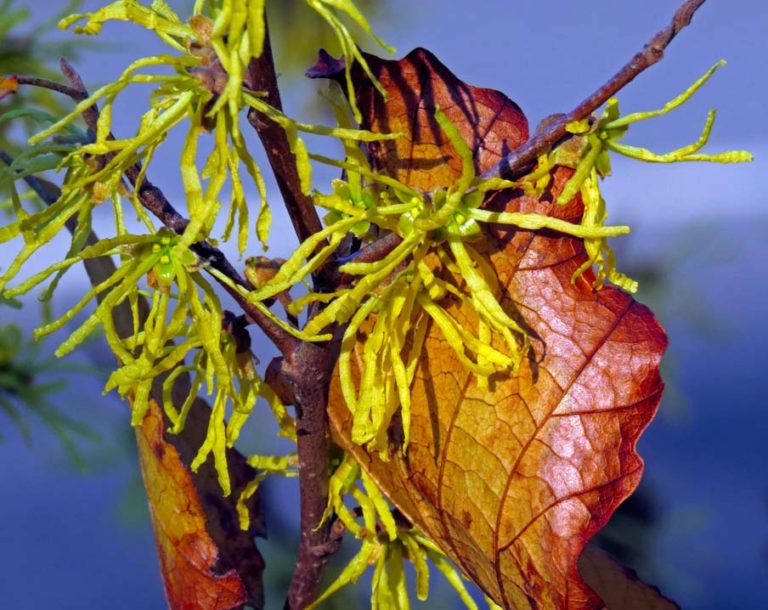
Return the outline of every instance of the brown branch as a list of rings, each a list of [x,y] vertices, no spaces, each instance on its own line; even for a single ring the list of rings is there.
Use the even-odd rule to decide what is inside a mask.
[[[58,82],[43,78],[31,76],[20,75],[16,75],[17,84],[37,87],[61,93],[77,101],[81,101],[82,97],[79,97],[82,93],[73,88]]]
[[[64,75],[74,93],[71,97],[76,101],[80,101],[84,100],[88,97],[88,93],[81,78],[72,65],[63,57],[59,61],[60,69]],[[99,111],[96,104],[92,104],[82,112],[83,119],[95,136],[99,117]]]
[[[580,120],[589,116],[611,97],[640,74],[663,58],[665,49],[678,33],[690,24],[694,14],[707,0],[687,0],[677,10],[669,26],[655,35],[626,65],[601,87],[567,114],[561,115],[535,134],[523,147],[509,153],[495,166],[484,174],[484,177],[500,176],[511,179],[515,179],[527,174],[540,155],[549,151],[566,133],[566,125],[571,122]]]
[[[336,357],[330,346],[302,343],[296,351],[283,359],[274,361],[271,366],[271,377],[278,376],[284,385],[281,393],[291,398],[296,410],[297,432],[297,448],[299,463],[300,503],[300,540],[298,554],[285,605],[285,610],[301,610],[311,603],[318,595],[325,567],[331,555],[338,549],[340,538],[328,520],[321,525],[321,519],[328,501],[329,459],[331,445],[327,409],[328,387]]]
[[[325,567],[331,554],[338,548],[328,523],[319,526],[328,498],[330,438],[327,410],[327,394],[336,357],[334,351],[337,341],[328,346],[303,343],[276,365],[280,369],[271,373],[280,377],[286,393],[291,395],[296,411],[300,498],[300,540],[298,554],[285,605],[288,610],[301,610],[317,598]],[[247,118],[261,139],[298,239],[302,242],[322,229],[313,200],[302,192],[295,156],[292,152],[284,128],[251,108]],[[260,57],[253,59],[249,68],[250,88],[266,94],[265,101],[275,108],[282,109],[282,105],[267,26],[263,51]],[[315,290],[333,286],[340,278],[331,265],[327,265],[314,275]]]
[[[357,263],[366,263],[375,262],[383,259],[402,242],[402,237],[395,232],[390,232],[370,243],[351,255],[340,259],[334,260],[334,267],[326,273],[327,277],[331,279],[333,285],[340,288],[348,285],[357,278],[349,274],[343,273],[337,268],[347,262],[353,260]]]
[[[248,120],[257,132],[262,143],[298,239],[302,242],[323,229],[312,198],[302,192],[295,156],[292,152],[284,128],[252,108],[248,113]],[[259,57],[253,59],[249,68],[249,85],[253,90],[266,94],[265,101],[277,110],[282,110],[282,103],[278,85],[267,23],[263,51]]]

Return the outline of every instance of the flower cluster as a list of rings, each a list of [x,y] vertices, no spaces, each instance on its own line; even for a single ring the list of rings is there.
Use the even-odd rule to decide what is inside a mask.
[[[425,194],[388,177],[372,172],[360,151],[348,146],[347,162],[339,163],[347,172],[348,181],[335,181],[332,194],[315,194],[316,204],[328,210],[326,228],[301,244],[271,280],[247,296],[256,303],[276,296],[303,280],[327,262],[350,231],[362,238],[369,234],[395,233],[401,240],[383,259],[373,262],[358,262],[353,259],[339,266],[339,271],[356,278],[351,284],[332,293],[311,293],[293,302],[290,311],[295,314],[312,302],[323,302],[326,306],[303,327],[300,337],[314,342],[330,338],[325,329],[332,324],[346,324],[339,360],[339,373],[344,399],[354,417],[352,440],[377,450],[388,460],[387,430],[394,414],[399,411],[403,424],[405,451],[409,441],[411,386],[421,355],[428,319],[434,323],[462,363],[477,376],[479,383],[485,383],[494,372],[514,373],[529,346],[526,333],[502,305],[503,298],[492,267],[471,244],[481,233],[481,223],[505,224],[529,230],[550,229],[585,239],[604,239],[629,232],[629,227],[576,224],[539,214],[511,212],[491,212],[481,208],[488,191],[506,188],[533,188],[548,172],[535,172],[522,182],[478,178],[475,174],[472,153],[454,126],[439,109],[434,117],[464,163],[461,175],[452,187]],[[477,314],[477,327],[474,331],[452,317],[446,308],[455,298],[464,302]],[[360,354],[356,354],[359,331],[367,335]],[[491,341],[492,336],[502,337],[503,347]]]
[[[262,174],[240,130],[241,112],[252,109],[283,127],[295,156],[304,191],[309,192],[312,183],[309,153],[299,134],[305,132],[354,141],[388,138],[360,130],[310,125],[296,121],[265,101],[263,93],[254,89],[249,71],[263,53],[265,36],[264,1],[211,0],[195,2],[192,16],[185,21],[161,0],[147,6],[136,0],[119,0],[91,13],[71,15],[60,22],[62,29],[76,24],[77,33],[97,35],[108,20],[128,21],[153,32],[171,49],[167,54],[145,57],[132,62],[115,81],[96,90],[60,118],[26,107],[1,116],[0,121],[23,118],[47,125],[30,138],[30,145],[0,175],[9,188],[13,221],[0,228],[0,242],[23,239],[21,249],[0,276],[0,291],[6,299],[21,295],[52,278],[42,298],[49,299],[62,276],[76,263],[101,257],[118,257],[120,264],[110,276],[90,290],[60,318],[37,329],[36,336],[51,334],[71,322],[93,300],[99,300],[95,309],[59,347],[56,355],[66,355],[101,325],[119,364],[105,386],[131,398],[133,425],[140,423],[147,409],[151,390],[161,384],[173,433],[180,432],[198,392],[204,390],[213,397],[213,409],[207,434],[192,466],[196,470],[212,453],[223,492],[231,490],[225,448],[233,445],[260,395],[271,406],[283,435],[295,439],[293,419],[256,371],[251,351],[240,353],[232,337],[222,329],[223,305],[203,274],[208,272],[224,283],[232,282],[193,254],[193,244],[211,238],[225,188],[229,182],[229,211],[222,238],[227,241],[237,225],[237,246],[243,254],[253,231],[266,248],[271,218]],[[180,164],[189,221],[179,235],[167,229],[157,229],[139,199],[147,168],[171,129],[187,123]],[[111,132],[115,103],[130,85],[151,85],[150,105],[132,137],[118,137]],[[370,27],[351,1],[308,0],[307,4],[328,22],[352,61],[360,55],[344,22],[350,19],[369,32]],[[47,169],[64,174],[59,196],[42,210],[28,213],[14,184]],[[68,228],[74,233],[65,259],[12,287],[8,286],[31,257]],[[91,230],[93,209],[111,201],[116,235],[93,242]],[[251,226],[243,172],[248,175],[261,201],[254,232]],[[133,321],[133,335],[125,336],[114,327],[114,310],[129,307]],[[126,226],[123,202],[127,198],[147,233],[134,235]],[[99,104],[96,128],[87,132],[75,126],[80,116],[91,112]],[[297,332],[260,302],[254,305],[287,332]],[[182,374],[190,377],[189,390],[179,401],[173,390]],[[209,132],[213,145],[199,168],[200,143]]]
[[[444,554],[429,538],[412,526],[400,515],[395,516],[373,480],[364,472],[350,456],[346,456],[338,465],[330,480],[329,501],[323,521],[333,513],[340,521],[361,543],[360,549],[335,580],[313,603],[309,609],[315,608],[341,588],[357,581],[372,565],[371,607],[406,610],[410,607],[405,568],[406,561],[411,563],[415,573],[415,587],[417,598],[425,602],[429,593],[430,563],[443,575],[469,610],[477,610],[477,606],[465,586],[461,574],[446,558]],[[354,512],[345,504],[350,499],[358,505]],[[486,597],[490,610],[498,610],[498,606]]]

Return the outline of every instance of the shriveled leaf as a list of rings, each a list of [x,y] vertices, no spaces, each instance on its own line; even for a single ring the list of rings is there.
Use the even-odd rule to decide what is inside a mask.
[[[230,497],[223,497],[214,465],[210,461],[191,474],[190,467],[206,434],[212,409],[203,399],[192,400],[184,429],[178,435],[168,436],[165,431],[169,425],[158,402],[165,394],[163,387],[164,376],[159,376],[153,384],[148,413],[136,430],[140,461],[151,512],[169,607],[173,610],[240,608],[244,603],[256,610],[263,608],[263,580],[264,562],[254,542],[254,537],[266,535],[260,511],[260,496],[255,492],[239,503],[238,498],[254,479],[256,473],[236,449],[228,449],[227,454],[233,493]],[[82,260],[91,283],[95,287],[107,280],[118,270],[109,256]],[[136,320],[131,304],[125,301],[111,309],[114,329],[120,337],[133,337]],[[34,176],[24,179],[48,206],[52,205],[62,195],[56,185]],[[170,397],[174,404],[182,404],[190,392],[191,379],[187,373],[177,374],[170,390]],[[139,322],[147,319],[150,304],[141,296],[136,304]],[[99,243],[97,236],[91,231],[85,238],[85,244],[92,247]],[[240,528],[239,515],[248,513],[249,528]],[[76,228],[69,222],[69,230]]]
[[[18,88],[18,81],[17,76],[13,75],[11,76],[0,76],[0,100],[16,92]]]
[[[389,431],[390,449],[387,461],[351,441],[352,418],[335,377],[330,393],[330,414],[336,440],[350,452],[407,517],[427,533],[496,603],[505,608],[603,608],[603,604],[578,574],[577,561],[587,540],[605,524],[616,508],[637,487],[644,465],[634,449],[639,436],[656,411],[663,387],[658,368],[667,338],[650,311],[616,288],[593,289],[594,275],[589,270],[572,283],[572,278],[587,257],[582,240],[549,231],[530,231],[497,225],[486,231],[474,248],[484,254],[497,277],[502,308],[524,328],[532,345],[517,374],[495,374],[485,387],[466,369],[433,323],[429,328],[412,389],[410,445],[402,455],[402,428],[395,417]],[[355,87],[368,129],[397,129],[403,117],[417,117],[408,132],[415,135],[411,157],[405,139],[388,152],[380,148],[371,150],[383,169],[414,187],[450,186],[460,169],[435,130],[434,138],[424,108],[454,109],[452,120],[475,153],[476,171],[484,171],[504,149],[517,147],[527,135],[520,109],[500,94],[480,93],[456,79],[425,51],[416,51],[400,62],[373,61],[390,98],[385,104],[360,78]],[[514,189],[492,194],[484,206],[491,211],[528,212],[578,222],[584,210],[579,196],[561,207],[554,203],[573,170],[557,168],[548,190],[539,200]],[[461,327],[476,328],[476,314],[456,298],[440,302]],[[493,339],[493,348],[506,350],[502,341]],[[445,100],[456,100],[452,107],[442,107]],[[365,337],[359,337],[359,359]]]
[[[377,169],[411,186],[427,190],[451,185],[461,174],[463,162],[443,133],[435,118],[435,109],[439,108],[458,129],[475,154],[475,170],[479,174],[496,164],[503,154],[520,146],[529,137],[527,120],[517,105],[501,92],[465,84],[454,75],[428,50],[418,47],[401,60],[384,60],[373,55],[363,54],[369,67],[388,94],[385,101],[358,64],[353,65],[352,73],[355,80],[356,103],[363,116],[361,127],[376,133],[403,133],[398,139],[369,143],[368,147]],[[344,63],[321,52],[319,62],[307,72],[312,78],[331,78],[343,83]]]
[[[245,603],[258,610],[263,608],[263,577],[264,562],[254,542],[254,536],[266,534],[261,518],[258,493],[253,495],[239,509],[249,513],[250,526],[244,531],[239,525],[237,498],[255,476],[240,453],[233,449],[228,452],[234,496],[223,497],[214,466],[209,461],[196,473],[191,473],[190,466],[205,436],[211,414],[211,407],[201,399],[194,400],[187,417],[187,424],[179,435],[167,435],[169,424],[158,401],[164,394],[162,386],[165,375],[155,379],[147,414],[135,431],[141,468],[150,509],[167,600],[171,610],[193,610],[199,608],[222,610],[241,607]],[[116,271],[111,258],[104,257],[83,261],[91,283],[97,285]],[[134,322],[130,305],[123,303],[113,310],[114,327],[121,337],[132,336]],[[188,374],[177,375],[169,398],[180,405],[189,393],[191,380]],[[148,303],[140,297],[138,307],[141,320],[148,316]],[[91,233],[87,243],[95,243],[98,239]]]
[[[180,451],[166,438],[162,410],[152,399],[149,411],[136,432],[141,466],[150,507],[150,512],[154,528],[167,600],[172,610],[182,610],[204,608],[208,610],[227,610],[240,607],[246,603],[261,608],[261,591],[254,597],[252,573],[247,573],[255,570],[258,583],[264,565],[253,543],[249,552],[245,550],[233,567],[225,560],[222,545],[236,545],[238,538],[248,537],[248,533],[240,532],[233,511],[229,521],[216,522],[216,518],[224,517],[219,505],[216,514],[208,515],[211,508],[205,504],[221,505],[224,501],[220,498],[216,500],[199,485],[184,462]],[[217,528],[219,532],[212,532],[210,528]]]
[[[579,571],[584,579],[603,600],[607,607],[611,609],[632,610],[679,610],[679,606],[675,603],[664,597],[658,589],[645,583],[638,578],[637,574],[623,566],[602,551],[589,544],[585,549],[579,561]]]

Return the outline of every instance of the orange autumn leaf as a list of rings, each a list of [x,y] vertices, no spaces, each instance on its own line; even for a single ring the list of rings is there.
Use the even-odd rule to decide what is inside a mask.
[[[594,275],[588,271],[572,284],[571,277],[587,259],[582,240],[549,231],[526,231],[507,226],[491,226],[475,249],[485,254],[499,281],[501,306],[526,329],[532,346],[517,375],[494,374],[487,390],[465,369],[434,324],[430,325],[412,389],[410,444],[404,456],[400,448],[402,432],[393,422],[388,462],[351,441],[352,418],[340,391],[338,375],[331,386],[329,410],[336,441],[351,453],[401,511],[431,537],[492,599],[505,608],[601,609],[605,605],[580,577],[576,564],[586,543],[638,484],[644,464],[634,449],[640,434],[655,414],[663,387],[658,368],[667,338],[649,310],[615,287],[593,288]],[[520,145],[528,133],[519,108],[500,94],[493,95],[461,83],[427,52],[419,49],[401,61],[368,60],[389,95],[384,103],[359,70],[356,75],[356,96],[367,129],[405,132],[386,153],[381,147],[370,150],[378,167],[412,186],[430,188],[451,186],[457,174],[450,146],[429,124],[437,106],[447,114],[474,152],[478,173],[494,165],[501,153]],[[553,203],[573,170],[557,168],[547,193],[539,199],[512,190],[491,195],[484,206],[493,211],[532,212],[578,223],[584,208],[579,196],[563,207]],[[476,328],[476,314],[457,299],[440,303],[461,327]],[[334,77],[338,68],[326,60],[313,69],[313,75]]]
[[[226,519],[219,520],[224,506],[217,506],[218,515],[207,517],[208,503],[225,504],[225,499],[205,497],[201,488],[205,483],[189,471],[179,449],[166,439],[162,411],[156,401],[151,400],[149,411],[136,432],[141,467],[148,498],[166,596],[171,610],[228,610],[242,607],[246,602],[257,608],[262,606],[260,583],[264,565],[252,541],[252,532],[240,532],[233,508],[228,525]],[[243,538],[247,539],[238,554],[240,573],[233,568],[228,568],[223,560],[225,545],[235,545]],[[221,492],[214,489],[213,494],[217,496]],[[257,574],[245,574],[246,569]]]
[[[403,133],[401,138],[369,143],[368,148],[374,162],[374,168],[407,184],[427,191],[452,184],[461,174],[462,163],[459,156],[442,132],[435,118],[435,107],[439,108],[456,127],[475,153],[475,169],[479,174],[493,166],[505,153],[522,145],[528,137],[528,123],[520,108],[504,94],[491,89],[479,88],[463,83],[454,75],[428,50],[418,47],[400,61],[389,61],[364,53],[369,68],[388,94],[386,101],[373,86],[357,63],[352,70],[354,80],[362,85],[355,88],[357,106],[362,111],[363,128],[379,133]],[[344,79],[344,64],[321,51],[318,63],[307,72],[310,77]]]
[[[18,78],[14,75],[12,76],[0,76],[0,100],[16,92],[18,88]]]
[[[165,396],[163,389],[164,376],[160,376],[153,387],[147,414],[135,431],[140,464],[156,541],[166,597],[170,610],[226,610],[248,606],[257,610],[264,608],[263,575],[265,563],[255,543],[255,536],[266,536],[260,509],[260,498],[258,492],[243,504],[250,515],[250,527],[241,530],[236,502],[240,493],[256,474],[242,454],[233,448],[227,451],[233,494],[223,498],[214,464],[210,460],[193,473],[190,467],[207,432],[212,407],[199,397],[191,403],[184,429],[177,435],[166,434],[168,422],[159,403]],[[84,265],[93,286],[100,285],[118,270],[110,256],[84,260]],[[133,336],[134,331],[133,309],[123,302],[113,310],[114,329],[123,337]],[[190,393],[190,375],[180,374],[172,385],[170,399],[180,405]],[[57,187],[38,178],[38,186],[54,200],[59,196]],[[150,306],[144,298],[139,298],[138,307],[141,318],[146,319]],[[92,232],[87,243],[96,243],[96,238]]]

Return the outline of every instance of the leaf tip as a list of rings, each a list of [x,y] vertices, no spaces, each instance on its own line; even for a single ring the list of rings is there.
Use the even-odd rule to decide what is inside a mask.
[[[344,57],[335,58],[328,53],[325,49],[321,48],[318,52],[318,58],[314,65],[309,68],[305,71],[305,76],[312,79],[321,78],[335,78],[344,73],[346,64]]]
[[[1,100],[10,95],[17,92],[18,88],[18,79],[16,75],[11,75],[9,76],[0,76],[0,100]]]

